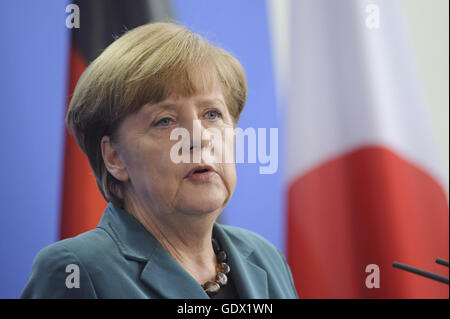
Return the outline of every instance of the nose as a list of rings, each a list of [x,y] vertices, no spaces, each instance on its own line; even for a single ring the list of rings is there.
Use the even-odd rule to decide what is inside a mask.
[[[205,128],[203,126],[202,121],[197,118],[193,117],[190,124],[190,128],[188,128],[190,135],[190,152],[199,151],[205,147],[209,146],[212,140],[208,137],[203,137],[203,132]]]

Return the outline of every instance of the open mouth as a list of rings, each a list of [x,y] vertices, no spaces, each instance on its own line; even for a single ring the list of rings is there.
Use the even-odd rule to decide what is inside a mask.
[[[213,173],[215,173],[215,171],[211,166],[203,165],[201,166],[197,166],[190,170],[188,174],[187,173],[186,178],[190,178],[190,177],[208,174],[209,175]]]
[[[198,169],[200,170],[196,170],[192,173],[194,174],[198,174],[210,171],[207,169]]]

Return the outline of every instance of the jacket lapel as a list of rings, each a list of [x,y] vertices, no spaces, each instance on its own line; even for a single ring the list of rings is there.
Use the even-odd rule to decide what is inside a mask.
[[[228,257],[227,258],[227,262],[230,266],[231,269],[230,274],[233,278],[239,297],[245,299],[265,299],[269,297],[268,292],[267,272],[251,260],[251,255],[255,249],[251,244],[246,242],[239,238],[235,238],[231,239],[220,224],[215,224],[214,229],[214,237],[219,240]]]
[[[167,298],[171,299],[175,298],[180,299],[198,299],[209,298],[199,283],[160,245],[159,245],[152,256],[150,257],[141,274],[140,279],[159,294],[163,298]]]

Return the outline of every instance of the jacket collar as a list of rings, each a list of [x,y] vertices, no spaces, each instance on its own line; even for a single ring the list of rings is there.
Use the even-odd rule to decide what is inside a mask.
[[[197,281],[180,265],[144,227],[141,223],[130,214],[109,202],[98,226],[108,232],[117,245],[121,253],[125,258],[146,264],[140,275],[140,279],[164,298],[194,299],[209,298]],[[268,298],[267,272],[250,260],[254,250],[254,246],[235,236],[231,237],[222,225],[214,223],[213,235],[221,244],[227,255],[233,278],[237,291],[241,298]],[[177,291],[173,289],[167,287],[177,287]]]
[[[217,239],[220,243],[227,255],[227,263],[230,265],[231,271],[230,273],[233,279],[237,292],[242,299],[265,299],[269,298],[268,289],[268,280],[266,271],[262,268],[252,261],[252,255],[255,249],[255,246],[241,238],[236,236],[227,230],[227,228],[222,225],[215,223],[213,230],[213,237]]]

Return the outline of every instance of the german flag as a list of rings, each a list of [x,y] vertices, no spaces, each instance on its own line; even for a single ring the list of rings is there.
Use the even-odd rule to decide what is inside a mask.
[[[72,28],[70,55],[69,59],[68,104],[79,78],[88,65],[110,44],[118,37],[128,30],[149,22],[166,21],[171,18],[171,6],[169,1],[160,1],[136,0],[132,1],[118,0],[79,0],[72,3],[78,6],[79,12],[79,27]],[[97,187],[96,181],[87,158],[78,147],[73,136],[66,129],[65,138],[65,145],[63,183],[61,212],[60,233],[60,239],[72,237],[96,227],[107,203],[105,201]]]

